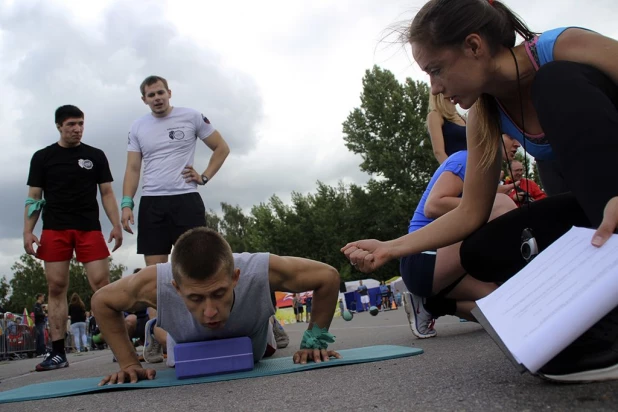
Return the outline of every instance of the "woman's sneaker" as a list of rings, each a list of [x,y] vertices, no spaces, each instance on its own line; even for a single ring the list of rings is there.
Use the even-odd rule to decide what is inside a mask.
[[[557,382],[584,383],[618,379],[618,307],[608,314],[577,339],[539,370],[538,375],[544,379]]]
[[[42,362],[36,365],[36,371],[45,371],[57,369],[64,368],[69,366],[69,362],[67,361],[66,354],[59,355],[61,354],[48,353],[45,358]]]
[[[424,299],[409,292],[404,292],[402,295],[403,301],[403,305],[407,315],[410,328],[414,335],[421,339],[436,337],[437,333],[433,327],[435,322],[432,315],[424,308]]]
[[[153,330],[156,322],[156,318],[154,318],[149,320],[146,324],[145,329],[145,337],[144,342],[143,357],[146,362],[151,363],[158,363],[163,362],[163,349],[159,342],[154,338],[154,334]]]

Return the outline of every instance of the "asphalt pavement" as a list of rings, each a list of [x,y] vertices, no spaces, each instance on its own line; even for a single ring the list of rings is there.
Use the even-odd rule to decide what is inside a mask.
[[[440,318],[436,324],[437,338],[417,340],[408,329],[404,310],[381,312],[375,318],[368,313],[357,314],[348,322],[336,317],[330,330],[337,338],[331,348],[335,350],[384,344],[402,345],[422,348],[425,354],[401,359],[321,369],[284,375],[174,387],[105,392],[45,400],[0,405],[0,411],[35,411],[54,412],[111,410],[116,411],[287,411],[538,411],[614,411],[618,410],[618,381],[589,384],[558,384],[546,382],[528,374],[519,374],[500,350],[479,325],[452,317]],[[34,372],[34,367],[41,359],[30,359],[0,363],[0,392],[31,384],[49,381],[101,376],[114,372],[118,367],[108,349],[80,355],[68,354],[70,367],[50,372]],[[290,338],[290,346],[276,352],[275,357],[291,356],[297,348],[306,324],[285,325]],[[165,369],[165,364],[156,364],[155,369]]]

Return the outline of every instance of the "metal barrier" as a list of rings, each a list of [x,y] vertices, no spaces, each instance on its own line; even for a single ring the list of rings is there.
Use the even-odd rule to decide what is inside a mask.
[[[36,327],[26,324],[22,324],[23,315],[11,313],[0,314],[0,360],[12,359],[33,358],[36,354],[36,340],[37,334]],[[69,325],[65,339],[65,349],[68,353],[74,350],[74,341]],[[51,351],[51,336],[49,332],[49,324],[46,322],[45,331],[46,349]]]
[[[6,357],[6,348],[7,340],[5,336],[5,330],[4,315],[0,315],[0,360],[4,360]]]
[[[34,327],[27,324],[22,324],[22,315],[10,313],[6,313],[2,316],[1,323],[2,335],[0,339],[2,342],[0,346],[3,350],[1,356],[6,359],[33,357],[36,352],[36,331]]]

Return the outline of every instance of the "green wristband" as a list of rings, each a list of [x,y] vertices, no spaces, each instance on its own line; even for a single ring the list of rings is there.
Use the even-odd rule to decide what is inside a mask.
[[[312,328],[305,331],[301,342],[300,349],[327,349],[329,343],[335,343],[335,336],[329,333],[326,328],[321,328],[314,324],[313,324]]]
[[[132,198],[128,196],[123,196],[121,203],[121,209],[127,207],[133,210],[134,206],[134,202]]]
[[[35,199],[28,197],[25,202],[25,206],[28,206],[28,217],[31,217],[32,214],[42,209],[46,203],[46,200],[44,199],[35,200]]]

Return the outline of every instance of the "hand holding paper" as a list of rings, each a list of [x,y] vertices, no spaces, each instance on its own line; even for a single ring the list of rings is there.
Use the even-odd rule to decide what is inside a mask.
[[[536,372],[550,360],[609,312],[618,304],[618,236],[610,236],[602,248],[596,248],[589,243],[594,230],[574,227],[540,254],[523,269],[491,294],[477,302],[478,307],[514,358],[532,372]]]

